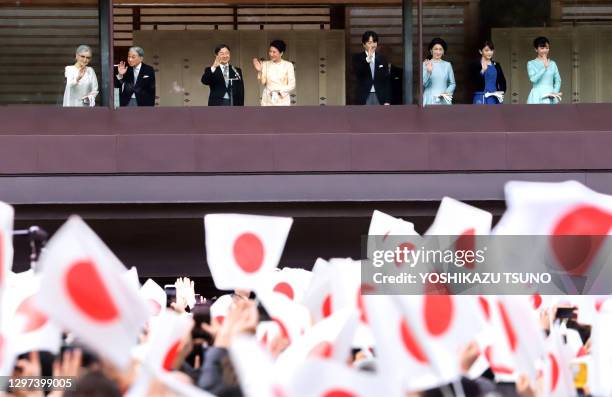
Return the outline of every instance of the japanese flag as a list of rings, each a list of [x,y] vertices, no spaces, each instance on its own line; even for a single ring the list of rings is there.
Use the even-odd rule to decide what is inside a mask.
[[[460,378],[461,374],[457,358],[460,352],[482,328],[482,321],[476,301],[470,296],[429,295],[423,296],[370,296],[364,296],[370,325],[375,335],[377,356],[382,370],[401,382],[404,391],[409,392],[429,389],[453,382]]]
[[[411,223],[376,210],[373,213],[368,233],[367,250],[368,258],[372,259],[374,251],[381,250],[395,251],[398,248],[402,250],[405,248],[409,250],[414,250],[420,243],[420,237],[414,229],[414,225]],[[398,267],[404,264],[401,258],[396,258],[395,263]]]
[[[281,294],[298,303],[302,302],[307,289],[310,283],[312,276],[311,272],[303,269],[286,267],[281,270],[277,269],[271,272],[261,288],[256,292],[272,292]]]
[[[78,216],[72,216],[56,233],[50,241],[41,258],[39,265],[42,270],[40,290],[36,296],[35,303],[46,316],[66,330],[71,332],[91,348],[107,358],[120,368],[126,368],[130,361],[130,350],[136,343],[140,332],[149,316],[149,308],[137,291],[123,277],[126,269],[90,228]]]
[[[573,379],[573,375],[571,369],[571,360],[573,356],[567,345],[563,342],[562,335],[558,325],[551,327],[551,331],[546,341],[546,355],[544,361],[544,395],[552,397],[573,397],[577,395]]]
[[[383,212],[375,210],[372,215],[368,233],[368,235],[376,236],[395,235],[412,235],[416,234],[413,223],[394,217]]]
[[[12,267],[13,257],[13,248],[12,239],[14,215],[13,207],[0,201],[0,294],[5,283],[6,278]]]
[[[300,366],[309,358],[316,358],[333,360],[339,363],[346,363],[350,355],[351,345],[358,323],[358,316],[356,312],[349,309],[343,309],[333,314],[328,318],[321,321],[309,329],[280,354],[276,362],[275,368],[278,374],[289,374]]]
[[[59,352],[61,341],[61,331],[57,325],[49,321],[48,317],[39,310],[35,304],[35,294],[39,291],[40,277],[31,271],[15,274],[9,281],[5,293],[4,307],[2,312],[5,317],[5,333],[12,335],[13,350],[16,355],[32,351],[47,351],[55,354]]]
[[[273,366],[274,365],[273,358],[255,338],[244,335],[238,335],[232,342],[229,348],[230,357],[238,376],[241,388],[246,397],[280,397],[284,396],[282,387],[276,381],[280,379],[274,371]]]
[[[140,289],[140,293],[143,298],[148,304],[150,308],[150,313],[155,316],[161,314],[166,307],[167,303],[167,297],[165,292],[163,288],[152,279],[147,279],[147,280]]]
[[[498,315],[495,320],[497,322],[496,326],[499,331],[495,343],[504,343],[509,349],[514,362],[514,369],[521,374],[525,374],[531,379],[534,384],[537,382],[537,373],[536,364],[541,358],[545,356],[544,343],[544,334],[539,324],[539,320],[531,307],[528,297],[524,296],[498,296],[496,300],[495,310]]]
[[[610,380],[610,374],[612,374],[612,340],[609,335],[612,335],[612,305],[605,305],[596,316],[593,326],[591,336],[592,344],[591,349],[592,363],[589,367],[588,376],[588,384],[592,396],[612,396],[612,383]]]
[[[566,275],[561,279],[568,294],[595,293],[609,294],[612,270],[608,259],[612,252],[609,236],[612,226],[612,196],[597,193],[575,181],[559,183],[508,182],[505,189],[508,209],[494,230],[495,234],[504,235],[541,235],[538,246],[524,250],[525,257],[519,260],[518,264],[528,267],[530,272],[541,263],[547,263],[547,269],[556,270],[557,276]]]
[[[310,327],[310,319],[308,311],[303,305],[294,302],[290,300],[285,296],[281,294],[268,293],[259,295],[258,297],[270,316],[272,320],[278,324],[282,337],[286,338],[291,343],[297,339],[301,335]]]
[[[207,260],[216,288],[224,290],[240,288],[255,290],[263,283],[269,272],[276,268],[280,260],[287,237],[293,221],[293,218],[232,214],[209,214],[204,217]]]
[[[220,296],[211,306],[210,309],[211,318],[211,322],[214,321],[221,325],[225,319],[229,310],[229,309],[233,302],[232,296],[228,294]]]
[[[289,379],[286,386],[287,393],[284,395],[295,397],[374,397],[378,396],[393,397],[403,396],[399,383],[394,382],[383,373],[374,374],[353,369],[337,362],[312,359],[302,365]]]
[[[490,233],[492,222],[492,214],[488,212],[445,196],[442,200],[434,221],[426,233],[429,236],[436,236],[436,242],[439,248],[444,249],[452,249],[456,251],[469,251],[476,252],[484,243],[478,241],[480,236],[486,236]],[[476,261],[472,259],[466,261],[464,268],[470,270],[476,268]]]
[[[309,310],[313,323],[316,323],[321,320],[328,317],[332,314],[332,271],[330,263],[318,257],[312,271],[312,277],[304,296],[303,303]]]
[[[190,332],[193,326],[193,320],[188,316],[177,314],[176,312],[165,309],[160,315],[151,320],[150,325],[150,333],[149,338],[144,348],[144,354],[141,371],[128,393],[128,397],[137,397],[145,394],[149,388],[154,376],[162,372],[169,372],[174,370],[177,366],[180,355],[180,350],[187,342],[186,338]]]

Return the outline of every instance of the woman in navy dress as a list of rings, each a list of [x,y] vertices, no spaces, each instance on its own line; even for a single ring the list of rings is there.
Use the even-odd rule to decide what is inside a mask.
[[[482,45],[479,50],[481,57],[479,61],[474,62],[470,69],[470,76],[475,90],[473,100],[473,104],[499,104],[503,102],[503,96],[506,90],[506,81],[500,64],[493,60],[494,50],[494,44],[490,41],[485,41]]]

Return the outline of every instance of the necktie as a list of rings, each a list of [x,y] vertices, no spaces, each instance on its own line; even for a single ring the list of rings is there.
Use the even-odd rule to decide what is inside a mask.
[[[375,74],[375,61],[373,58],[371,62],[370,61],[370,66],[372,77],[374,80]]]
[[[134,82],[135,84],[138,78],[139,72],[139,68],[134,68]]]
[[[228,86],[229,82],[229,66],[227,65],[222,65],[222,69],[225,82],[226,86]]]

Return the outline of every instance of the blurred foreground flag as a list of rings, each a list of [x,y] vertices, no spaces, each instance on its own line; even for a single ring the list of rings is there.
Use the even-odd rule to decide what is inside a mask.
[[[398,397],[403,396],[399,383],[391,381],[384,373],[373,374],[368,372],[356,370],[338,362],[313,359],[303,364],[290,378],[285,386],[286,393],[281,395],[295,397],[375,397],[379,396],[392,397]]]
[[[289,231],[293,222],[293,218],[232,214],[208,214],[204,219],[207,260],[216,288],[224,290],[242,288],[254,290],[265,281],[271,271],[275,269],[280,260]]]
[[[130,351],[137,342],[138,336],[150,314],[149,308],[138,292],[124,277],[126,270],[118,259],[89,227],[77,216],[72,216],[56,233],[49,242],[40,260],[41,278],[40,289],[36,297],[35,302],[42,312],[64,329],[73,333],[77,338],[121,368],[126,368],[130,361]]]
[[[141,295],[149,305],[151,314],[154,316],[160,315],[166,307],[167,303],[167,297],[165,292],[163,288],[152,279],[147,279],[143,286],[140,289],[140,293]]]
[[[612,396],[612,383],[610,379],[612,372],[612,305],[605,305],[598,313],[594,322],[591,335],[592,344],[591,348],[592,362],[592,367],[589,367],[588,374],[588,383],[592,396]]]
[[[494,230],[496,235],[512,235],[545,236],[534,240],[534,245],[521,251],[522,257],[512,258],[516,263],[534,270],[535,266],[545,263],[547,269],[560,276],[565,276],[563,283],[567,294],[598,293],[609,294],[612,275],[612,267],[608,258],[612,252],[611,240],[607,237],[612,229],[612,196],[598,193],[575,181],[556,183],[510,182],[505,186],[506,200],[508,209]]]
[[[14,212],[13,207],[0,201],[0,294],[5,283],[6,278],[12,267],[13,255],[12,235],[13,231]],[[0,297],[0,302],[3,299]]]
[[[456,381],[460,378],[461,374],[458,357],[462,349],[466,347],[485,324],[477,304],[476,298],[471,296],[432,295],[420,296],[382,296],[366,295],[364,299],[370,325],[373,331],[376,343],[376,351],[380,370],[392,378],[401,381],[403,392],[411,392],[430,389]]]

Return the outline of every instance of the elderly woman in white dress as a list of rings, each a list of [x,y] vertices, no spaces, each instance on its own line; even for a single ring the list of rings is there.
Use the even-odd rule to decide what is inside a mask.
[[[258,72],[257,77],[260,82],[264,87],[261,102],[261,106],[290,106],[291,102],[290,93],[296,88],[296,81],[293,63],[281,59],[287,45],[281,40],[275,40],[271,42],[269,49],[269,61],[260,62],[256,57],[253,60],[254,69]]]
[[[66,86],[63,99],[63,107],[76,107],[95,106],[95,99],[99,91],[98,83],[95,71],[91,67],[87,66],[90,62],[92,57],[92,51],[90,47],[86,45],[80,45],[76,51],[76,60],[74,65],[65,66]]]

